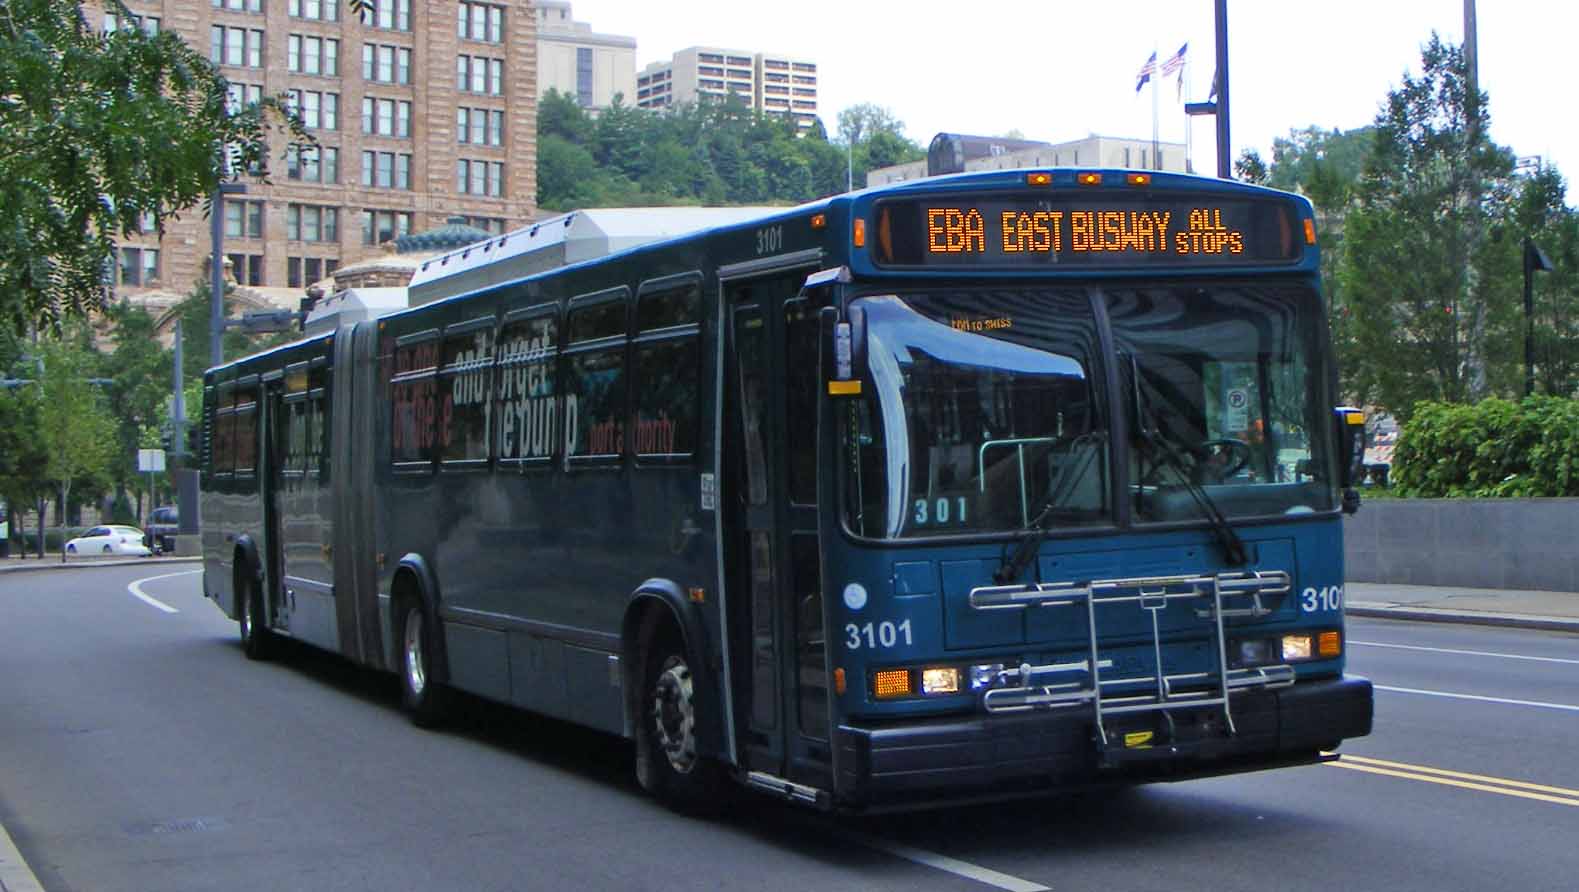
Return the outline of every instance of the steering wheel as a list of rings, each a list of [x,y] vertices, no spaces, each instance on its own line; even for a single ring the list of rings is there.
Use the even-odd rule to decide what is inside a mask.
[[[1242,440],[1231,438],[1220,438],[1200,442],[1193,452],[1200,458],[1200,470],[1207,471],[1219,481],[1232,477],[1247,467],[1254,457],[1250,444]]]

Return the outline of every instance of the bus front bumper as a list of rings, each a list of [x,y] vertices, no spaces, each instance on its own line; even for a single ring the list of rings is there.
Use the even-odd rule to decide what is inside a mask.
[[[852,807],[937,804],[958,799],[1033,794],[1111,783],[1175,780],[1321,761],[1320,751],[1371,731],[1373,702],[1371,681],[1360,677],[1349,677],[1301,682],[1289,687],[1235,693],[1231,700],[1234,734],[1227,733],[1220,708],[1181,711],[1148,726],[1108,721],[1108,746],[1100,744],[1090,708],[841,725],[838,732],[839,768],[837,799]],[[1145,741],[1126,748],[1124,740]]]

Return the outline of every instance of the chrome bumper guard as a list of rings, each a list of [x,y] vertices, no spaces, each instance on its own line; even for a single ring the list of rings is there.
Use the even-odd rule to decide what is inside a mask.
[[[1229,735],[1236,734],[1228,695],[1233,689],[1285,687],[1294,684],[1295,672],[1289,665],[1227,670],[1224,617],[1261,617],[1272,613],[1261,597],[1289,593],[1292,578],[1284,571],[1255,571],[1208,575],[1192,575],[1024,585],[978,587],[969,593],[970,606],[978,610],[1085,607],[1089,656],[1085,660],[1036,666],[1026,664],[999,672],[996,687],[985,693],[982,701],[988,714],[1077,707],[1090,704],[1101,746],[1110,746],[1104,716],[1219,706]],[[1155,671],[1152,675],[1107,679],[1100,675],[1114,663],[1099,656],[1097,608],[1128,604],[1149,613]],[[1167,675],[1163,670],[1159,613],[1179,601],[1194,602],[1196,616],[1208,622],[1218,660],[1214,671]]]

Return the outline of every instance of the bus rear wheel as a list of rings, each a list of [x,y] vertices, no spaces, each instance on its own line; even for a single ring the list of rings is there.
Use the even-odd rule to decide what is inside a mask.
[[[415,598],[408,597],[401,600],[398,614],[399,622],[397,638],[401,646],[399,673],[401,678],[402,704],[413,722],[420,727],[433,727],[442,723],[447,711],[446,692],[434,675],[436,629],[427,621],[421,602]]]
[[[238,579],[236,587],[238,598],[238,623],[244,654],[251,660],[264,660],[270,657],[274,649],[274,636],[267,626],[267,620],[263,610],[261,586],[256,580],[244,581]]]
[[[639,721],[643,724],[637,738],[646,765],[644,785],[660,799],[672,807],[685,812],[706,812],[722,807],[723,779],[721,766],[698,752],[698,730],[706,717],[698,712],[695,693],[697,685],[693,665],[677,635],[666,635],[655,640],[649,648],[646,658]]]

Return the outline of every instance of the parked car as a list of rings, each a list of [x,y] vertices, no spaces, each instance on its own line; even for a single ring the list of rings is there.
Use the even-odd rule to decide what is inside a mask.
[[[136,527],[121,525],[110,525],[91,528],[83,535],[67,541],[65,548],[67,554],[82,555],[116,554],[121,555],[150,556],[154,552],[144,544],[144,532]]]
[[[173,552],[175,547],[175,537],[179,530],[179,521],[178,508],[174,506],[156,507],[151,514],[146,530],[146,537],[143,542],[157,553],[166,553]]]

